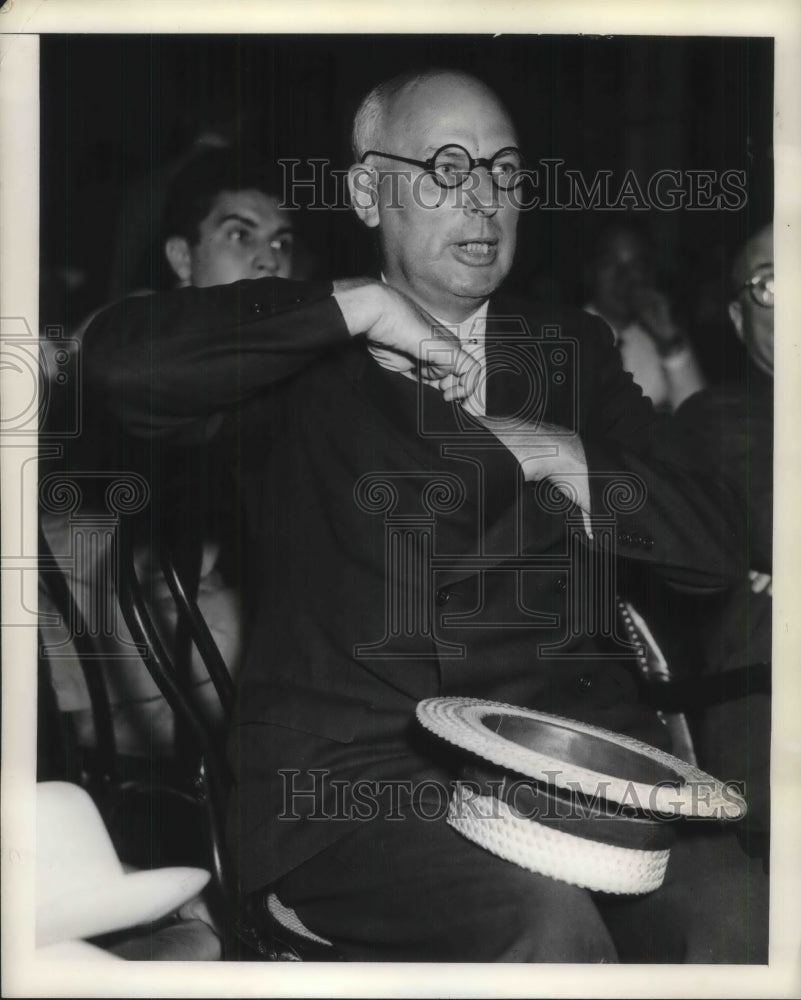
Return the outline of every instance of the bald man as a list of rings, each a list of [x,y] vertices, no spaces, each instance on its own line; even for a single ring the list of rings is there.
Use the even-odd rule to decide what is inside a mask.
[[[687,590],[721,588],[736,574],[740,517],[726,489],[685,458],[668,426],[626,376],[605,325],[584,313],[549,309],[504,297],[500,288],[514,260],[522,158],[514,125],[498,98],[473,76],[437,70],[390,80],[367,95],[355,119],[351,195],[358,218],[379,237],[383,281],[320,285],[263,280],[164,295],[155,311],[131,303],[100,318],[87,354],[89,374],[125,425],[151,435],[170,434],[222,412],[239,454],[252,568],[248,596],[254,608],[229,752],[239,780],[231,810],[230,841],[239,861],[244,895],[263,914],[274,894],[346,959],[392,961],[756,961],[744,933],[752,891],[732,841],[699,836],[677,846],[666,885],[629,913],[582,889],[501,861],[447,826],[442,804],[461,762],[415,723],[416,703],[435,695],[471,696],[536,707],[669,745],[669,735],[654,712],[640,704],[631,662],[616,637],[591,626],[613,612],[613,589],[594,590],[563,554],[579,547],[581,564],[608,558],[608,535],[598,534],[614,510],[620,552]]]

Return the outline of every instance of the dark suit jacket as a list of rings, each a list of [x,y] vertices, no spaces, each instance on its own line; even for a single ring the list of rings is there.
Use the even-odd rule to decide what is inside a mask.
[[[715,674],[754,664],[743,680],[742,697],[709,707],[697,721],[699,763],[720,779],[745,781],[749,810],[747,822],[750,833],[766,833],[769,829],[770,755],[770,696],[764,689],[764,676],[757,665],[772,662],[772,597],[765,591],[754,593],[744,572],[734,588],[696,603],[694,637],[706,671]],[[772,568],[773,454],[773,380],[754,367],[749,367],[744,383],[708,389],[689,398],[676,413],[676,421],[689,449],[719,477],[731,481],[742,509],[748,513],[748,529],[745,547],[746,567],[770,574]]]
[[[553,312],[499,296],[491,302],[487,328],[488,412],[544,420],[581,433],[589,467],[596,540],[587,542],[577,510],[552,490],[525,484],[512,454],[440,393],[377,366],[360,338],[350,339],[329,287],[269,279],[128,301],[98,317],[85,339],[87,375],[128,430],[170,438],[190,432],[214,414],[241,480],[250,570],[245,586],[251,609],[239,704],[229,748],[240,779],[232,813],[231,844],[241,861],[245,890],[264,886],[351,829],[354,787],[369,798],[369,781],[380,781],[380,809],[392,808],[389,781],[402,799],[426,779],[448,780],[453,761],[418,730],[413,718],[417,700],[440,694],[488,698],[565,714],[665,743],[657,719],[637,706],[635,681],[613,628],[614,562],[609,549],[652,566],[678,587],[703,590],[724,585],[734,573],[742,520],[723,484],[707,479],[677,447],[666,418],[658,416],[622,368],[609,331],[596,319],[575,311]]]

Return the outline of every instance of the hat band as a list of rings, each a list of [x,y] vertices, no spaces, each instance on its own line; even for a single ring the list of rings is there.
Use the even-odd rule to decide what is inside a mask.
[[[513,815],[530,822],[539,822],[549,827],[581,838],[610,844],[621,847],[650,851],[669,849],[675,839],[675,827],[674,823],[596,796],[592,799],[579,793],[568,792],[507,771],[489,764],[471,762],[463,767],[464,782],[469,789],[476,790],[480,796],[493,796],[506,804]]]

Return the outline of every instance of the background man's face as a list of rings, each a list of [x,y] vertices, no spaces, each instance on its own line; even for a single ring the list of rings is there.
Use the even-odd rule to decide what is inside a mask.
[[[774,370],[774,309],[755,303],[748,289],[739,292],[735,301],[731,303],[729,311],[737,333],[744,342],[754,363],[764,372],[772,377]],[[748,243],[735,268],[735,277],[738,284],[743,284],[755,276],[773,274],[773,228],[771,224],[759,231]]]
[[[606,318],[622,325],[629,323],[635,317],[638,294],[651,284],[652,273],[648,252],[644,242],[633,233],[619,232],[606,241],[596,262],[593,278],[593,303]]]
[[[384,270],[388,282],[406,292],[441,319],[459,321],[469,315],[495,290],[509,272],[514,257],[518,211],[510,202],[509,194],[494,188],[485,168],[478,168],[461,189],[443,189],[431,176],[423,175],[417,168],[387,160],[375,160],[381,171],[379,210],[380,238]],[[490,158],[502,148],[517,144],[515,130],[504,110],[487,90],[457,76],[432,79],[400,95],[392,105],[380,151],[422,160],[429,158],[440,147],[453,143],[463,146],[474,157]]]
[[[189,250],[189,283],[198,287],[226,284],[245,279],[267,277],[291,278],[292,262],[292,228],[288,215],[279,208],[277,198],[256,190],[220,193],[199,227],[200,238]]]

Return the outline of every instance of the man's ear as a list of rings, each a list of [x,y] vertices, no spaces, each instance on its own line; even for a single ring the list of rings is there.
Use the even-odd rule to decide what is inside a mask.
[[[728,311],[729,315],[738,337],[741,341],[745,342],[744,320],[742,304],[736,300],[729,303]]]
[[[192,271],[190,249],[186,238],[178,236],[172,236],[166,240],[164,248],[166,258],[171,268],[182,285],[188,285],[191,279]]]
[[[359,219],[369,228],[375,228],[379,224],[378,193],[378,174],[376,170],[363,164],[354,164],[348,171],[348,185],[352,205]]]

